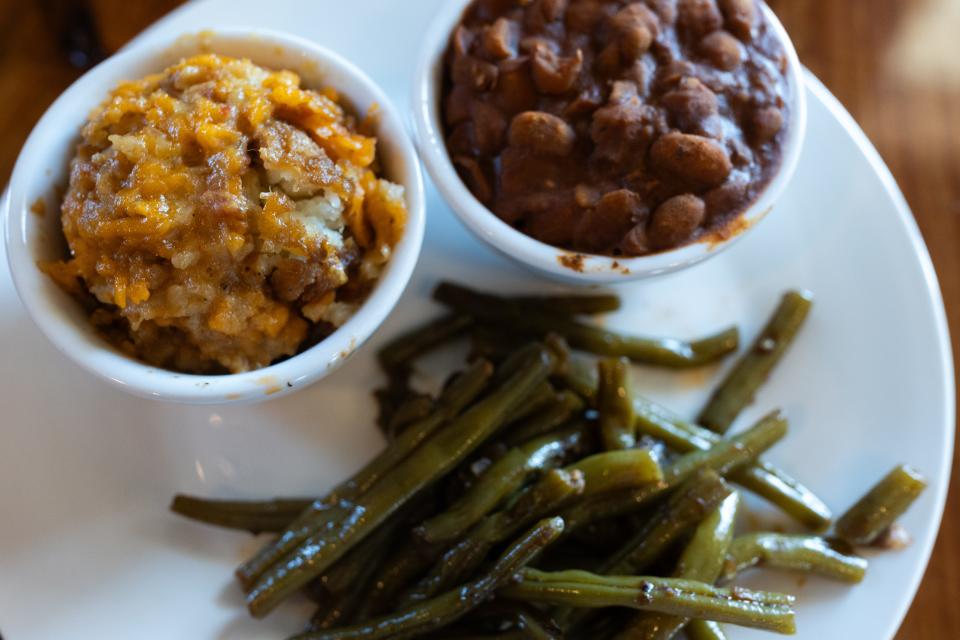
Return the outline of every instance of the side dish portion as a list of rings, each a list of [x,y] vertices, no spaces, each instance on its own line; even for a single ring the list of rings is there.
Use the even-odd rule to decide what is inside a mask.
[[[177,495],[172,510],[205,523],[277,535],[236,570],[251,615],[262,618],[291,596],[302,592],[319,606],[301,640],[345,640],[353,638],[564,638],[668,640],[685,630],[691,637],[723,639],[722,622],[783,633],[795,632],[794,598],[786,594],[748,590],[732,584],[739,574],[756,567],[814,574],[851,584],[863,580],[868,564],[857,547],[890,547],[905,539],[894,522],[924,490],[925,482],[914,470],[899,466],[834,524],[831,512],[807,487],[760,457],[787,434],[788,422],[780,411],[770,412],[750,427],[729,437],[723,433],[786,353],[813,303],[809,293],[788,292],[759,338],[721,383],[702,414],[724,418],[705,429],[638,395],[625,358],[673,369],[714,363],[738,348],[735,328],[702,340],[652,339],[618,335],[579,318],[617,308],[616,296],[503,297],[443,282],[434,294],[452,313],[399,337],[379,353],[389,384],[377,392],[381,425],[390,444],[361,470],[319,498],[230,503]],[[472,347],[464,370],[451,375],[435,397],[410,388],[411,375],[422,354],[467,336]],[[791,534],[757,531],[735,535],[742,489],[756,494],[790,515],[805,532]]]
[[[533,1],[473,0],[451,36],[443,73],[442,111],[448,154],[470,191],[499,218],[525,234],[552,246],[591,254],[641,256],[682,246],[710,232],[731,233],[731,222],[757,199],[780,168],[792,114],[786,49],[757,0]]]
[[[383,178],[368,123],[357,119],[333,89],[305,90],[295,72],[268,70],[245,60],[203,53],[145,78],[120,84],[91,115],[82,130],[60,214],[70,257],[41,267],[88,306],[93,322],[122,350],[153,365],[191,373],[235,373],[263,367],[312,345],[344,323],[368,294],[403,233],[407,215],[403,188]]]

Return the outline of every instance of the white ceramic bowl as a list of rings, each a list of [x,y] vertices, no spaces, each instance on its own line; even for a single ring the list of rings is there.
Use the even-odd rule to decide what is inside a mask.
[[[119,53],[91,70],[64,92],[39,121],[20,154],[11,179],[5,210],[7,255],[17,292],[35,322],[56,347],[77,363],[113,385],[140,396],[196,404],[254,401],[291,392],[319,379],[337,367],[373,333],[393,309],[410,278],[420,252],[425,224],[423,183],[419,162],[403,121],[382,91],[360,70],[336,54],[306,40],[277,32],[253,29],[235,30],[223,29],[184,36],[176,40],[136,46]],[[37,261],[60,258],[65,252],[59,217],[59,198],[67,182],[68,164],[85,117],[120,80],[140,78],[203,50],[246,59],[270,68],[298,71],[307,87],[334,86],[351,106],[363,113],[375,104],[380,110],[377,126],[378,148],[389,178],[405,187],[409,216],[407,228],[379,282],[356,314],[324,341],[283,362],[246,373],[215,376],[190,375],[152,367],[120,353],[95,332],[85,312],[37,268]],[[38,216],[30,210],[38,199],[45,201],[46,215]]]
[[[523,234],[501,220],[475,198],[460,178],[448,155],[444,139],[440,105],[444,54],[451,34],[471,0],[451,0],[436,17],[427,32],[415,78],[413,101],[416,143],[428,171],[446,201],[468,229],[500,253],[542,274],[574,284],[610,284],[640,279],[677,270],[703,261],[731,245],[769,213],[794,172],[799,159],[806,126],[806,102],[801,65],[787,33],[772,11],[762,2],[762,9],[782,42],[788,59],[788,74],[790,116],[780,169],[757,199],[741,216],[738,231],[723,240],[709,239],[651,255],[632,258],[579,254],[548,245]],[[576,270],[566,265],[577,264]]]

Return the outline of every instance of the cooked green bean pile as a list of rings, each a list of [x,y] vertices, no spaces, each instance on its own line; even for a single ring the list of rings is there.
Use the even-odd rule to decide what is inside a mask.
[[[762,332],[717,387],[694,423],[637,394],[630,362],[681,370],[716,363],[737,350],[739,339],[736,327],[696,340],[626,336],[589,323],[588,316],[616,310],[621,302],[615,295],[502,297],[443,282],[434,294],[450,313],[394,340],[378,353],[389,384],[375,393],[388,446],[358,472],[319,498],[239,502],[175,496],[171,509],[185,518],[274,537],[236,570],[251,615],[262,618],[296,593],[316,602],[316,613],[297,640],[336,640],[391,638],[664,640],[676,637],[723,640],[722,622],[787,634],[795,632],[794,597],[730,586],[740,573],[755,567],[808,573],[852,584],[863,580],[868,562],[856,553],[857,546],[883,546],[896,521],[925,488],[923,477],[907,466],[896,467],[834,523],[830,510],[811,490],[761,456],[787,433],[787,419],[777,410],[730,436],[726,433],[785,355],[812,307],[810,293],[788,292]],[[422,355],[461,339],[470,341],[468,361],[434,396],[413,390],[410,380]],[[737,532],[742,489],[757,495],[793,518],[804,533]]]

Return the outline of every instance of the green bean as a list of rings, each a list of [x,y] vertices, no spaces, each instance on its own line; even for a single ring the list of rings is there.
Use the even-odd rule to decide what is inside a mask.
[[[321,605],[311,619],[311,629],[325,629],[346,624],[350,622],[369,592],[377,568],[385,558],[390,549],[390,542],[402,522],[397,516],[406,514],[398,513],[391,518],[394,522],[386,523],[352,550],[337,563],[319,580],[332,596],[332,602]]]
[[[524,362],[517,371],[488,395],[431,437],[380,479],[371,489],[358,498],[348,517],[342,518],[331,527],[312,534],[278,562],[263,573],[247,595],[247,607],[255,617],[262,617],[271,611],[288,596],[325,570],[422,489],[431,485],[461,462],[501,426],[506,417],[530,393],[549,376],[554,365],[553,356],[541,345],[533,345],[525,351]]]
[[[578,471],[583,473],[585,484],[581,499],[588,500],[594,496],[621,489],[633,489],[646,485],[657,486],[664,478],[663,472],[655,455],[649,449],[632,449],[605,452],[586,457],[564,468],[568,471]]]
[[[713,621],[701,620],[691,620],[686,627],[685,631],[688,640],[727,640],[726,636],[719,624]]]
[[[373,580],[365,601],[361,604],[355,618],[359,620],[365,620],[380,614],[389,609],[398,596],[433,565],[443,552],[443,548],[435,545],[429,545],[424,548],[415,544],[406,544],[397,548],[379,569]]]
[[[487,517],[468,533],[466,537],[446,552],[434,566],[430,573],[408,592],[403,600],[409,602],[430,598],[467,578],[483,561],[495,545],[511,537],[531,522],[554,512],[562,504],[583,491],[584,481],[581,472],[554,469],[546,473],[536,484],[524,491],[515,503],[507,508]]]
[[[608,450],[629,449],[635,447],[636,441],[629,364],[626,359],[607,358],[599,361],[597,365],[599,382],[597,396],[600,432],[604,448]]]
[[[512,296],[504,298],[505,302],[533,308],[549,313],[560,313],[572,315],[590,315],[608,313],[620,309],[621,303],[619,296],[612,294],[569,295],[543,296]]]
[[[474,485],[467,490],[448,510],[435,516],[418,527],[415,532],[422,539],[431,543],[437,543],[457,538],[466,529],[492,510],[507,496],[513,493],[523,485],[531,471],[526,465],[527,459],[518,447],[510,450],[487,469]]]
[[[306,508],[313,502],[309,499],[277,499],[265,501],[247,501],[213,500],[178,494],[173,499],[170,510],[184,517],[201,522],[226,528],[244,530],[255,534],[265,532],[278,532],[283,530]]]
[[[372,559],[382,550],[388,551],[395,542],[397,536],[405,534],[410,521],[419,519],[433,509],[432,500],[424,498],[410,502],[387,519],[377,530],[348,552],[326,572],[316,580],[328,591],[335,594],[347,591],[357,582],[356,576],[363,574],[369,565],[382,563],[372,563]]]
[[[488,359],[494,362],[500,362],[528,342],[529,337],[511,332],[505,332],[499,328],[483,324],[476,324],[470,334],[470,349],[468,353],[468,360],[479,358]]]
[[[518,629],[523,633],[523,637],[532,640],[559,640],[560,636],[551,629],[549,629],[543,624],[533,615],[525,611],[520,611],[517,616],[517,623]]]
[[[529,602],[587,608],[623,607],[693,618],[702,618],[788,634],[795,633],[795,621],[792,606],[794,599],[789,595],[740,588],[732,589],[717,588],[702,582],[672,578],[644,576],[601,576],[581,571],[563,571],[551,573],[528,569],[522,572],[523,581],[500,589],[499,596]]]
[[[601,566],[599,573],[610,575],[628,575],[644,572],[678,539],[701,522],[731,494],[731,489],[715,471],[705,470],[688,479],[667,501],[662,504],[639,531]],[[691,576],[691,579],[707,579]]]
[[[829,508],[811,491],[786,473],[773,465],[762,460],[731,473],[730,479],[770,502],[812,530],[821,531],[829,527],[832,516]],[[664,441],[669,447],[681,452],[709,449],[722,439],[718,434],[681,419],[668,410],[644,398],[636,396],[634,402],[638,430],[642,433]]]
[[[507,329],[542,336],[548,333],[556,333],[568,341],[571,346],[605,356],[626,357],[636,362],[672,368],[688,368],[712,363],[736,350],[738,342],[737,328],[730,328],[718,334],[695,341],[687,341],[671,338],[652,339],[618,334],[596,326],[579,323],[567,317],[547,313],[534,309],[503,304],[500,299],[473,291],[450,283],[442,283],[434,290],[434,299],[458,311]]]
[[[507,444],[514,444],[526,441],[553,430],[562,425],[575,416],[581,413],[585,407],[583,400],[575,393],[568,391],[562,391],[556,395],[556,401],[508,427],[504,439]]]
[[[398,336],[382,348],[378,354],[379,361],[385,369],[390,370],[406,366],[415,359],[466,332],[474,323],[473,319],[465,315],[452,314],[442,316],[435,320]]]
[[[506,421],[506,425],[513,425],[528,419],[553,406],[562,401],[561,394],[554,389],[553,386],[545,382],[536,388],[522,405],[516,408],[509,416]]]
[[[386,425],[385,434],[391,444],[405,428],[427,418],[433,413],[435,404],[433,398],[425,394],[417,394],[399,404],[391,413]]]
[[[904,513],[926,488],[927,482],[920,473],[908,466],[902,465],[893,469],[837,521],[835,531],[840,538],[854,545],[868,545],[874,542]]]
[[[432,599],[405,607],[389,615],[352,626],[328,631],[310,632],[296,636],[294,640],[350,640],[354,639],[373,640],[384,638],[422,634],[451,624],[485,602],[501,587],[513,581],[518,573],[562,534],[564,524],[561,518],[550,518],[541,521],[509,547],[498,559],[488,573],[471,582],[459,586]]]
[[[583,435],[582,426],[575,426],[559,432],[542,436],[523,445],[510,450],[489,468],[467,492],[447,510],[427,520],[415,530],[415,534],[424,541],[434,544],[453,541],[461,537],[467,530],[501,503],[505,497],[519,489],[533,473],[558,464],[566,453],[581,442]]]
[[[421,444],[463,411],[485,388],[493,373],[492,365],[486,361],[476,361],[450,383],[437,400],[435,411],[430,416],[408,427],[398,438],[353,476],[336,487],[324,497],[316,501],[271,543],[265,546],[236,570],[236,576],[245,588],[249,588],[268,570],[309,537],[333,526],[338,521],[348,517],[353,507],[352,500],[363,495],[387,473],[412,454]]]
[[[785,294],[776,310],[750,349],[741,356],[714,392],[697,419],[699,423],[718,433],[725,433],[744,407],[752,401],[756,392],[763,384],[789,347],[802,326],[812,306],[812,294],[806,291],[790,291]]]
[[[728,553],[721,580],[728,581],[746,569],[756,566],[768,568],[810,573],[845,582],[858,583],[863,579],[867,566],[867,561],[861,557],[845,554],[835,549],[822,537],[768,533],[754,533],[740,536],[733,541]]]
[[[519,634],[519,638],[535,640],[559,640],[559,630],[552,620],[547,617],[545,612],[523,603],[502,601],[494,600],[472,612],[470,616],[464,620],[464,626],[474,631],[480,628],[486,629],[495,628],[503,629],[506,624],[514,627]],[[462,640],[461,636],[456,635],[457,640]],[[452,637],[448,635],[444,639]]]
[[[673,577],[714,584],[720,576],[732,540],[739,501],[738,493],[729,494],[697,527],[691,539],[687,544],[679,559]],[[661,613],[639,612],[633,617],[618,636],[618,640],[670,640],[689,624],[690,618]]]
[[[560,382],[569,389],[592,404],[596,401],[599,384],[597,366],[593,358],[574,353],[570,355],[567,361],[557,374]]]
[[[729,439],[721,439],[709,450],[686,453],[665,468],[663,481],[657,485],[648,485],[635,489],[616,491],[589,501],[581,501],[566,509],[561,514],[567,523],[568,532],[594,521],[631,513],[657,499],[701,469],[711,469],[722,476],[752,461],[786,434],[787,422],[779,412],[773,412],[760,420],[751,428]]]

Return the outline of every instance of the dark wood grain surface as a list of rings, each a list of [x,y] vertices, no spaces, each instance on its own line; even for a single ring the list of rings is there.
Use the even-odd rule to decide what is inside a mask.
[[[939,276],[954,337],[955,354],[960,316],[960,34],[960,0],[771,0],[771,4],[792,35],[803,62],[819,76],[861,124],[893,172],[913,210],[934,261]],[[0,184],[5,183],[23,140],[49,103],[81,72],[75,65],[112,51],[180,2],[176,0],[93,0],[83,3],[72,0],[0,0]],[[937,547],[920,591],[897,639],[902,640],[942,640],[960,638],[960,496],[956,474]],[[875,640],[862,638],[825,640]]]

